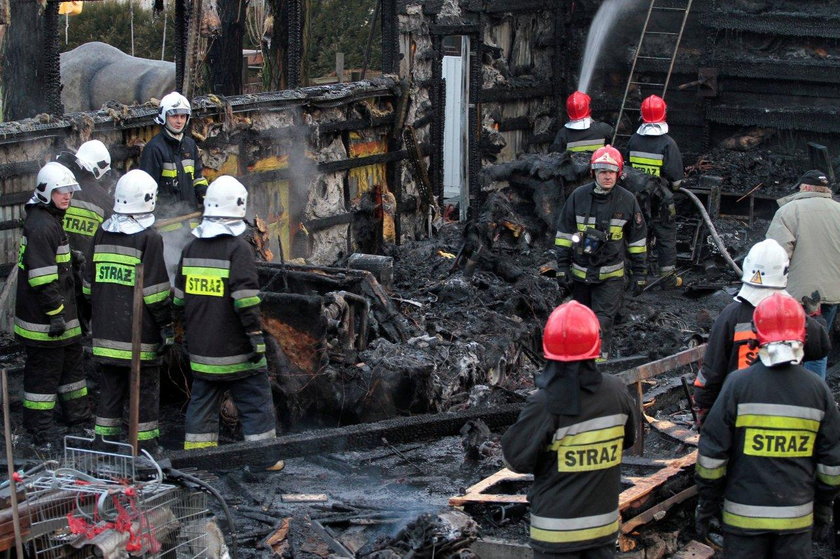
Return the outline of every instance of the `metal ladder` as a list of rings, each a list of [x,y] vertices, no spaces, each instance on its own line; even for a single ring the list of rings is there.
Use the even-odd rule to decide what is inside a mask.
[[[643,99],[649,95],[658,93],[664,100],[675,63],[679,47],[693,0],[651,0],[642,31],[634,56],[616,124],[612,142],[614,146],[617,139],[621,138],[626,141],[632,134],[618,134],[619,126],[625,113],[641,114],[640,102],[632,106],[628,102],[631,90],[637,87],[641,90],[643,87],[652,91],[639,97]],[[641,75],[636,70],[639,60],[654,61],[669,61],[669,67],[663,83],[655,83],[642,81]],[[655,12],[666,13],[683,13],[678,32],[664,30],[651,30],[651,17]],[[646,39],[652,37],[671,37],[673,41],[673,49],[670,56],[654,56],[643,54],[643,49]],[[686,2],[681,8],[662,4],[672,4],[676,2]]]

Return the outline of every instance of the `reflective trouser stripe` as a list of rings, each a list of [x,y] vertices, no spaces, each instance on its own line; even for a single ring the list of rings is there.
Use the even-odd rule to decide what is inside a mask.
[[[57,394],[48,394],[24,393],[24,399],[23,404],[25,408],[35,410],[51,410],[55,408],[57,398]]]
[[[63,401],[67,401],[81,398],[87,395],[88,391],[85,379],[77,382],[59,386],[57,390],[59,396]]]
[[[95,425],[94,430],[96,434],[105,436],[118,435],[122,433],[122,422],[121,418],[109,418],[97,416],[95,420]]]
[[[830,466],[822,464],[817,464],[817,476],[819,480],[827,485],[834,486],[840,485],[840,466]]]
[[[263,433],[247,435],[244,435],[244,440],[249,441],[268,440],[276,438],[276,431],[273,429]]]
[[[617,532],[619,527],[618,510],[605,514],[579,518],[555,518],[541,517],[531,514],[530,536],[533,540],[550,543],[567,543],[589,541],[609,536]]]
[[[741,504],[726,500],[724,502],[723,520],[725,524],[742,529],[763,530],[773,530],[777,531],[803,529],[810,527],[813,523],[813,503],[811,502],[802,505],[792,506],[757,506]]]
[[[218,433],[202,433],[198,434],[192,433],[186,433],[185,438],[184,449],[187,450],[214,447],[218,446]]]

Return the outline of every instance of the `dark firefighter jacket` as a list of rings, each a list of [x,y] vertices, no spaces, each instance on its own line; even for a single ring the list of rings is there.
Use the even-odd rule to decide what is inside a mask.
[[[702,364],[694,383],[694,396],[696,405],[703,409],[709,409],[717,398],[726,377],[730,372],[748,367],[756,362],[758,358],[757,338],[752,328],[752,320],[755,307],[748,302],[738,299],[725,307],[712,326]],[[804,349],[806,361],[819,359],[827,355],[830,350],[830,341],[823,321],[808,316],[806,323],[806,339]]]
[[[540,389],[530,396],[516,423],[507,430],[501,441],[505,459],[512,471],[534,474],[534,481],[529,491],[531,544],[534,549],[546,553],[562,553],[602,546],[615,541],[619,525],[618,497],[620,492],[620,467],[623,449],[633,445],[635,434],[633,403],[624,384],[614,376],[602,375],[602,382],[592,391],[580,389],[580,414],[576,416],[558,415],[549,410],[550,390]]]
[[[572,278],[589,283],[596,283],[625,276],[625,252],[631,262],[633,276],[644,277],[646,268],[646,225],[637,201],[631,193],[617,185],[607,194],[595,194],[595,182],[578,187],[569,197],[561,212],[555,239],[558,269],[570,270]],[[608,239],[603,242],[591,242],[590,229],[595,229]],[[585,251],[587,246],[594,247],[589,255]]]
[[[814,505],[828,506],[840,489],[840,413],[828,386],[818,376],[798,365],[787,364],[769,368],[759,361],[748,368],[730,374],[701,429],[696,477],[701,502],[718,503],[722,497],[724,530],[747,536],[770,532],[804,532],[812,527]]]
[[[550,147],[550,152],[562,152],[566,151],[577,152],[582,151],[593,152],[611,142],[613,134],[613,128],[609,125],[603,122],[593,120],[589,128],[581,130],[567,128],[563,125],[556,135],[553,142]]]
[[[65,212],[51,205],[39,204],[27,204],[26,209],[27,213],[20,242],[18,261],[18,275],[14,332],[19,340],[28,345],[50,347],[65,346],[78,341],[81,336],[81,327],[78,319],[75,298],[75,285],[71,268],[71,254],[67,235],[61,225]],[[62,335],[54,337],[48,335],[51,317],[63,314],[67,329]]]
[[[184,133],[180,142],[163,131],[151,139],[143,149],[140,161],[140,167],[158,181],[157,208],[169,208],[179,203],[188,205],[190,211],[196,210],[202,202],[208,186],[207,180],[202,173],[202,165],[195,141]]]
[[[112,233],[100,228],[95,235],[93,252],[86,267],[83,291],[90,298],[95,319],[92,323],[92,352],[99,362],[121,366],[130,366],[132,355],[132,333],[133,295],[138,264],[143,263],[143,315],[141,345],[141,360],[148,363],[157,361],[160,338],[160,329],[171,322],[170,296],[170,284],[164,259],[162,237],[155,229],[150,228],[134,234]]]
[[[213,238],[192,240],[184,249],[175,282],[174,293],[174,305],[184,307],[187,345],[193,374],[206,380],[230,380],[247,376],[266,366],[265,356],[255,362],[247,333],[261,331],[259,286],[253,251],[250,245],[241,237],[222,235]]]
[[[672,138],[667,134],[656,136],[641,135],[635,132],[629,140],[627,149],[629,165],[645,173],[663,177],[672,183],[680,181],[684,178],[684,171],[681,152]]]
[[[55,159],[60,163],[70,169],[82,189],[74,194],[70,206],[64,215],[63,226],[68,235],[71,249],[80,251],[87,256],[91,250],[93,237],[99,227],[112,213],[113,199],[89,172],[79,166],[73,153],[69,152],[62,152]]]

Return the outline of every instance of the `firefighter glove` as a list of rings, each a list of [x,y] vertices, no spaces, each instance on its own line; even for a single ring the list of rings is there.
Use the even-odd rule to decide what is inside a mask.
[[[78,269],[84,269],[86,262],[86,258],[83,252],[78,250],[71,250],[71,263],[73,268]]]
[[[703,408],[695,407],[696,419],[696,427],[699,433],[700,429],[708,414],[710,410],[709,408]]]
[[[161,343],[158,352],[162,354],[169,350],[174,344],[175,340],[174,328],[172,324],[168,324],[164,326],[160,329]]]
[[[832,505],[829,503],[816,503],[814,507],[814,522],[812,540],[820,542],[829,542],[833,531],[832,514]]]
[[[560,267],[562,268],[558,268],[556,275],[558,286],[563,293],[566,294],[570,293],[572,290],[572,279],[568,268],[564,268]]]
[[[59,315],[52,316],[50,320],[50,324],[48,333],[49,337],[56,337],[60,336],[65,333],[66,329],[66,323],[63,314],[57,314]]]
[[[801,300],[805,311],[808,316],[815,316],[820,314],[821,308],[821,296],[819,291],[815,290],[810,296],[803,296]]]
[[[717,504],[707,499],[701,497],[698,502],[695,512],[695,529],[697,541],[703,542],[707,542],[709,537],[710,526],[718,508]]]
[[[252,350],[252,355],[250,360],[255,363],[260,361],[265,356],[266,348],[263,332],[257,331],[255,332],[251,332],[247,334]]]

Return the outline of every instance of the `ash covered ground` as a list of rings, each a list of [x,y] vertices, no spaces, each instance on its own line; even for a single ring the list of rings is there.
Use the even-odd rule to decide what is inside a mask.
[[[475,273],[466,277],[456,258],[464,245],[464,224],[440,223],[435,237],[386,248],[394,260],[393,302],[417,334],[402,345],[382,338],[372,339],[355,363],[331,363],[333,382],[359,383],[360,370],[410,370],[423,377],[398,414],[441,412],[523,401],[541,367],[541,328],[550,311],[563,301],[554,279],[538,272],[550,258],[550,228],[537,216],[534,185],[556,180],[546,156],[530,156],[530,162],[543,161],[542,169],[530,174],[533,164],[508,169],[509,174],[530,175],[528,188],[506,185],[501,172],[493,178],[493,223],[508,222],[493,229],[492,244],[482,255]],[[286,557],[323,557],[336,552],[334,539],[360,557],[403,557],[413,545],[415,556],[431,556],[440,531],[458,535],[449,541],[467,541],[479,533],[527,542],[523,509],[471,508],[472,516],[442,519],[437,515],[448,509],[447,499],[503,467],[497,442],[499,436],[473,424],[463,437],[445,437],[437,441],[290,459],[284,472],[267,476],[240,469],[217,472],[212,484],[223,494],[234,515],[240,544],[239,557],[269,557],[266,538],[276,535],[275,552]],[[680,255],[678,266],[685,281],[684,289],[665,289],[655,285],[638,297],[627,295],[616,325],[607,371],[614,372],[669,355],[703,341],[719,311],[730,302],[739,282],[703,231],[698,237],[705,256],[691,262],[691,247],[698,228],[698,214],[683,196],[678,196]],[[761,184],[755,192],[768,199],[757,208],[752,222],[733,205],[729,215],[716,219],[714,224],[733,258],[742,258],[753,243],[762,239],[775,207],[772,198],[789,194],[797,176],[807,169],[788,158],[758,150],[744,152],[719,149],[690,162],[685,188],[697,188],[702,173],[722,176],[724,191],[742,196]],[[170,385],[162,412],[165,447],[177,450],[183,435],[183,399]],[[684,452],[686,448],[649,436],[646,449],[650,456],[667,457]],[[20,375],[12,378],[12,420],[14,432],[20,433]],[[315,424],[331,426],[341,423],[334,416],[278,426],[285,432],[303,431]],[[7,341],[6,364],[20,363],[20,353]],[[317,501],[293,504],[288,497],[304,493]],[[222,442],[236,440],[236,428],[224,427]],[[688,512],[678,510],[671,526],[686,521]],[[829,382],[837,390],[838,374],[831,368]],[[455,554],[461,545],[454,542],[447,551]],[[95,396],[95,368],[89,364]],[[358,408],[364,398],[347,403]],[[377,380],[367,375],[362,385]]]

